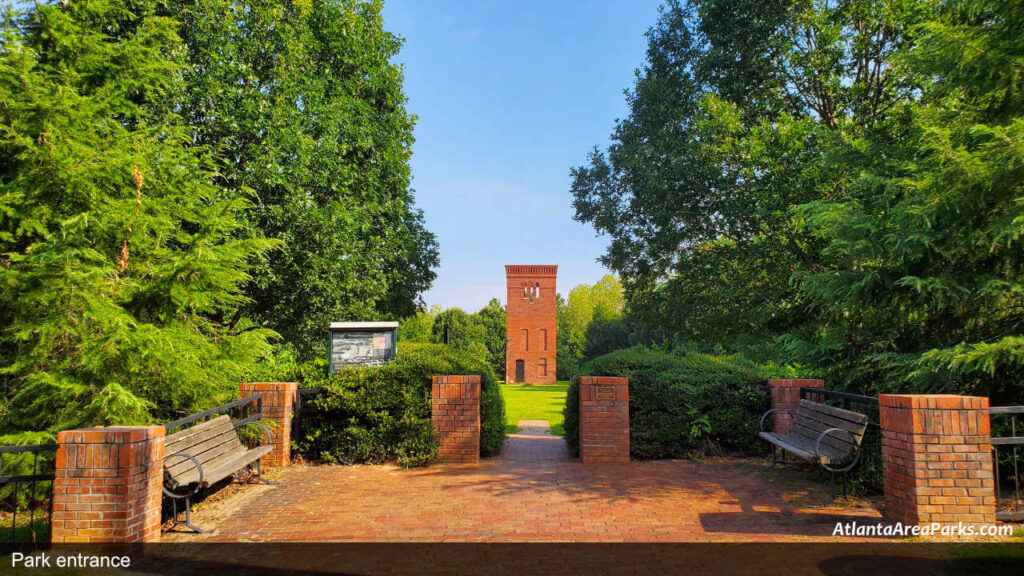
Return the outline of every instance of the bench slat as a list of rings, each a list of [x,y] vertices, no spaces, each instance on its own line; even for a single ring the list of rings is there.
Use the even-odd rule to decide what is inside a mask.
[[[175,454],[186,454],[195,458],[201,462],[205,462],[223,452],[232,449],[239,451],[246,449],[241,444],[235,431],[230,428],[222,431],[219,435],[206,438],[202,442],[190,446],[186,443],[178,443],[172,450],[167,453],[166,459]],[[187,459],[173,459],[173,463],[166,468],[169,473],[175,474],[182,468],[191,466]]]
[[[828,454],[833,457],[851,455],[855,450],[858,445],[837,441],[835,436],[831,435],[826,435],[821,440],[819,447],[819,451],[824,454]],[[813,452],[817,436],[813,439],[809,438],[805,436],[801,436],[799,442],[796,441],[792,442],[805,446],[807,450]]]
[[[232,433],[228,435],[222,435],[207,441],[202,445],[176,453],[189,455],[195,458],[205,467],[208,463],[217,459],[230,452],[237,452],[245,449],[238,440],[236,435]],[[174,477],[195,466],[190,460],[183,458],[176,458],[170,466],[166,467],[167,473]]]
[[[831,406],[821,403],[811,401],[805,399],[801,399],[800,406],[805,407],[814,411],[826,414],[833,417],[838,418],[859,424],[866,425],[869,419],[867,415],[857,412]]]
[[[760,432],[759,436],[766,441],[779,447],[805,460],[813,461],[814,457],[813,452],[807,449],[803,446],[791,443],[786,437],[774,433],[766,432]]]
[[[200,442],[192,443],[179,443],[169,450],[165,450],[166,454],[179,453],[186,453],[195,456],[199,454],[223,443],[232,437],[237,439],[237,435],[233,433],[231,429],[219,431],[217,435],[206,435]]]
[[[801,441],[793,442],[793,438],[783,435],[767,432],[762,432],[758,435],[763,439],[805,460],[822,463],[822,464],[841,463],[848,461],[850,457],[850,453],[837,451],[827,446],[821,446],[819,451],[821,458],[816,459],[813,445],[808,445]]]
[[[217,461],[213,466],[203,468],[203,487],[207,487],[218,482],[253,463],[271,450],[272,446],[261,446],[240,453],[236,453]],[[176,481],[179,486],[197,482],[199,478],[198,471],[194,467],[186,473],[181,475]]]
[[[785,434],[780,434],[779,436],[784,438],[787,442],[794,445],[803,447],[809,451],[813,451],[814,439],[816,438],[816,434],[812,434],[806,430],[797,425],[791,425],[790,429]]]
[[[218,481],[231,475],[245,467],[254,463],[272,450],[272,446],[267,446],[262,446],[247,450],[237,455],[230,459],[222,461],[218,466],[211,469],[212,476],[219,477],[218,480],[211,482],[203,481],[208,484]]]
[[[833,457],[842,457],[850,454],[854,451],[850,445],[833,445],[827,443],[829,437],[826,436],[818,446],[819,453]],[[816,436],[814,440],[802,435],[792,435],[791,431],[784,434],[780,435],[787,443],[798,446],[813,454],[815,450]]]
[[[219,417],[197,425],[167,437],[165,441],[165,453],[175,453],[199,443],[209,438],[214,437],[226,431],[233,430],[229,416],[224,415]]]
[[[851,442],[849,438],[842,432],[833,432],[826,435],[821,438],[821,444],[849,452],[860,445],[860,438],[855,442]],[[817,427],[811,428],[805,426],[806,421],[794,421],[791,430],[806,438],[809,443],[813,446],[820,434],[829,428],[826,427]]]
[[[801,407],[797,413],[802,418],[813,421],[822,425],[822,430],[829,428],[838,428],[852,433],[861,437],[866,429],[866,423],[857,423],[834,417],[828,414],[811,410]]]
[[[832,427],[805,417],[794,419],[787,434],[801,437],[808,445],[813,446],[822,433]],[[848,437],[841,433],[829,434],[822,438],[822,445],[834,445],[835,448],[849,451],[849,446],[851,446],[859,444],[859,437],[857,444],[851,444]]]

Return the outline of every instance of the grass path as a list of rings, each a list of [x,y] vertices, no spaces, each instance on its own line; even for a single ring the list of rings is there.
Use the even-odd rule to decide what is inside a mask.
[[[505,402],[507,420],[506,431],[511,434],[518,431],[518,421],[523,420],[548,420],[553,435],[564,435],[564,424],[563,410],[565,403],[566,393],[569,383],[563,381],[552,385],[508,383],[499,385]]]

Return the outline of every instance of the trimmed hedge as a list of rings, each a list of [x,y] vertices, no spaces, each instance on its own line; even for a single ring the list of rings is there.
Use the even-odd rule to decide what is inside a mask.
[[[399,343],[396,359],[381,367],[351,367],[330,375],[324,374],[322,363],[278,367],[273,376],[278,379],[299,380],[303,387],[324,387],[325,393],[306,397],[299,423],[301,433],[295,443],[296,451],[309,457],[326,462],[350,464],[395,461],[404,466],[423,466],[436,459],[438,446],[433,434],[430,403],[431,377],[435,375],[481,375],[481,456],[499,455],[505,440],[505,411],[497,380],[488,362],[467,352],[436,344]]]
[[[766,375],[760,367],[740,357],[719,357],[696,353],[670,353],[638,347],[608,353],[582,365],[578,375],[629,377],[630,411],[630,453],[635,459],[683,458],[712,453],[733,452],[754,452],[757,448],[758,419],[767,408],[768,398],[764,388]],[[579,455],[579,382],[577,376],[568,389],[565,413],[565,439],[573,456]]]

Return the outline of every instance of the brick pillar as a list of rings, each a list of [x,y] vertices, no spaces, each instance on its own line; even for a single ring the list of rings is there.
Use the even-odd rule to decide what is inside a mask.
[[[123,426],[63,431],[58,433],[53,496],[52,543],[104,542],[109,543],[158,542],[160,538],[162,483],[165,429],[161,426]]]
[[[789,431],[792,421],[791,414],[784,413],[783,410],[796,411],[800,400],[800,388],[811,388],[824,389],[824,380],[816,379],[769,379],[768,383],[771,397],[771,408],[778,411],[772,414],[774,424],[773,432],[781,434]]]
[[[244,398],[258,394],[262,395],[262,418],[271,422],[270,427],[273,450],[263,457],[262,465],[274,467],[286,466],[290,460],[290,446],[292,411],[294,399],[298,389],[298,382],[256,382],[240,384],[240,398]]]
[[[585,462],[628,462],[630,458],[630,432],[628,379],[619,377],[591,377],[585,376],[579,378],[580,408],[579,426],[581,459]]]
[[[990,437],[989,398],[948,395],[879,395],[880,423],[882,431],[882,456],[886,506],[885,513],[889,519],[910,525],[943,524],[990,524],[995,522],[996,504]]]
[[[446,376],[433,376],[431,394],[432,421],[435,432],[440,443],[439,458],[441,462],[475,463],[479,462],[480,434],[480,401],[481,381],[479,375],[450,375]]]

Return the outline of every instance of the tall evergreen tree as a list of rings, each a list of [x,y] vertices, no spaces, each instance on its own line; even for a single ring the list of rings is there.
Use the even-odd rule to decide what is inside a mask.
[[[825,241],[823,268],[798,275],[799,286],[818,321],[794,336],[792,351],[823,367],[836,366],[857,386],[872,391],[902,390],[972,393],[1018,403],[1024,396],[1020,383],[1024,375],[1024,149],[1024,16],[1017,2],[1002,0],[945,1],[940,11],[920,24],[918,41],[900,55],[907,72],[928,79],[918,100],[906,108],[899,141],[879,132],[845,142],[846,153],[837,157],[855,177],[836,195],[804,206],[809,228]]]
[[[507,339],[507,333],[506,329],[507,315],[506,309],[497,298],[492,298],[487,305],[474,315],[483,327],[485,336],[484,343],[488,350],[490,362],[496,375],[503,379],[505,375],[506,365]]]
[[[240,239],[237,235],[246,201],[213,185],[217,174],[208,154],[196,152],[193,133],[175,114],[172,104],[184,88],[181,76],[185,52],[174,21],[154,14],[149,4],[118,0],[98,0],[37,7],[23,16],[5,12],[0,50],[0,376],[7,405],[0,424],[4,430],[58,430],[74,426],[142,423],[197,409],[233,393],[241,371],[266,349],[269,332],[235,316],[247,301],[240,288],[249,278],[250,261],[266,253],[273,243],[260,239]]]

